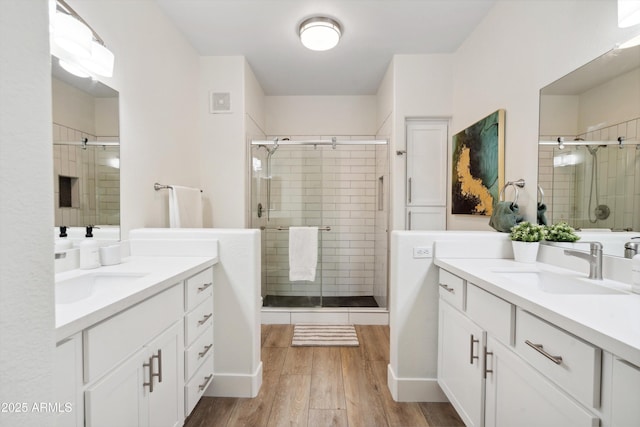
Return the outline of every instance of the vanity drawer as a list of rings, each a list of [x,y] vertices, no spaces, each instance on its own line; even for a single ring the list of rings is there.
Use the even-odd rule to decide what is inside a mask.
[[[189,380],[195,372],[213,351],[213,327],[209,326],[203,333],[185,352],[185,376],[186,380]]]
[[[185,303],[186,311],[190,310],[209,297],[213,294],[213,268],[207,268],[207,269],[193,276],[186,280],[185,293]]]
[[[84,331],[84,380],[86,384],[98,378],[103,374],[141,348],[148,342],[183,316],[183,285],[176,285]]]
[[[186,385],[185,388],[185,416],[189,415],[197,403],[204,392],[213,380],[214,364],[213,354],[210,354],[196,373]]]
[[[518,308],[516,322],[516,352],[542,373],[565,390],[580,402],[590,407],[600,407],[601,350],[523,310]]]
[[[441,269],[439,271],[439,296],[454,307],[460,310],[464,310],[464,287],[465,281],[462,279],[445,270]]]
[[[514,328],[515,306],[500,298],[468,282],[467,287],[466,310],[467,315],[480,326],[496,338],[505,344],[509,345],[513,344]]]
[[[204,332],[207,328],[213,324],[213,302],[211,298],[203,302],[185,317],[186,324],[185,325],[185,338],[186,346],[190,346],[198,336]]]

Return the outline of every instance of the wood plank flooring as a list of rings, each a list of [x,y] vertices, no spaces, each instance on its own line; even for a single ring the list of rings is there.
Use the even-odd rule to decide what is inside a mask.
[[[360,343],[360,347],[290,347],[293,325],[262,325],[262,338],[263,383],[257,398],[217,398],[203,397],[185,423],[185,427],[235,427],[239,426],[256,427],[286,426],[329,427],[459,427],[464,425],[452,406],[447,403],[401,403],[393,401],[387,386],[387,366],[389,362],[389,326],[370,325],[357,325],[356,329]]]

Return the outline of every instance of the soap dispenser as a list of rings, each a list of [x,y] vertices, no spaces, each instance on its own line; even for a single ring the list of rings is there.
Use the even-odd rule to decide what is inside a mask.
[[[55,240],[55,252],[58,253],[72,248],[72,241],[67,238],[67,226],[60,226],[59,228],[60,232],[58,237]]]
[[[80,252],[80,269],[91,269],[96,268],[100,266],[99,255],[99,247],[97,241],[93,237],[93,226],[89,225],[86,229],[85,239],[81,242],[79,246]]]

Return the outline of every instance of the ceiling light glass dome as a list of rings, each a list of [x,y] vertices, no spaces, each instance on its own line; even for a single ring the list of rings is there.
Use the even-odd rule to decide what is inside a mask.
[[[320,51],[328,50],[334,48],[338,43],[340,39],[342,31],[339,23],[331,18],[318,16],[310,18],[302,22],[299,28],[299,36],[303,45],[311,50]]]

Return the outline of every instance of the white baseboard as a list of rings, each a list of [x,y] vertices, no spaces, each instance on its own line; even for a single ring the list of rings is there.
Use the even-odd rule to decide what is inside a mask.
[[[261,311],[261,324],[285,324],[308,323],[360,324],[365,325],[389,325],[389,314],[388,310],[381,309],[353,308],[312,308],[308,309],[296,308],[265,308],[263,307]]]
[[[250,375],[236,374],[224,374],[214,373],[214,377],[212,383],[205,392],[204,395],[210,397],[225,397],[248,398],[256,397],[260,389],[262,381],[263,366],[261,361],[255,373]]]
[[[390,364],[388,366],[388,386],[394,400],[398,402],[449,402],[439,386],[436,378],[397,378]]]

